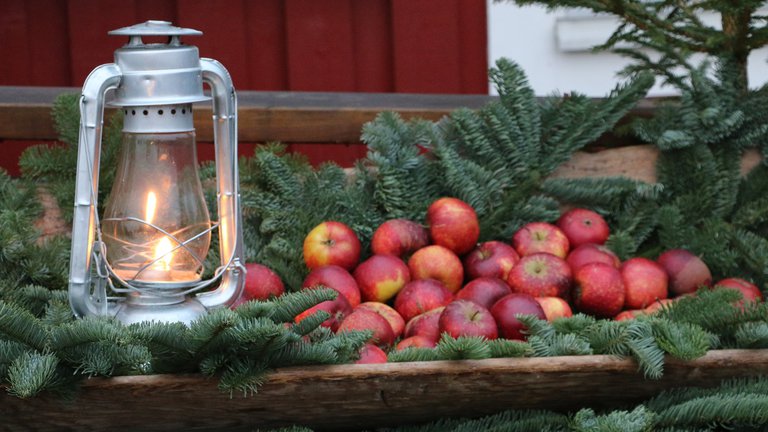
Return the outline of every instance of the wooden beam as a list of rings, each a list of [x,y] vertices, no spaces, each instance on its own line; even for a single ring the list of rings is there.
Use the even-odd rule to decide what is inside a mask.
[[[272,141],[308,143],[358,143],[362,125],[383,111],[398,111],[406,118],[419,117],[435,121],[459,107],[477,108],[494,99],[490,96],[474,95],[430,95],[375,93],[262,92],[244,91],[238,93],[238,112],[239,140],[243,142],[261,142]],[[53,126],[50,111],[54,99],[61,93],[78,93],[80,88],[14,87],[0,87],[0,140],[55,140],[58,135]],[[213,141],[210,104],[195,106],[195,121],[199,141]]]
[[[217,380],[191,375],[131,376],[86,380],[72,401],[46,395],[22,401],[1,391],[0,406],[3,427],[9,430],[68,431],[122,429],[147,431],[210,430],[242,431],[296,424],[319,430],[358,430],[431,421],[450,416],[473,417],[509,409],[546,409],[566,411],[588,406],[597,409],[626,407],[656,395],[663,390],[686,386],[714,387],[726,379],[768,374],[768,350],[713,350],[701,358],[688,362],[667,358],[663,378],[656,380],[644,379],[633,360],[600,355],[539,358],[503,359],[299,367],[281,369],[269,375],[257,394],[227,394],[217,389]]]

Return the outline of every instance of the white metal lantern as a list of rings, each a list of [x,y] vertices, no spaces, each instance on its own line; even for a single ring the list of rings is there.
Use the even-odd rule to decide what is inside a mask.
[[[241,294],[244,284],[241,221],[238,189],[236,95],[228,71],[215,60],[200,58],[197,47],[181,44],[181,36],[202,35],[200,31],[176,27],[165,21],[149,21],[109,32],[113,35],[129,36],[129,43],[115,51],[115,63],[98,66],[86,79],[80,100],[81,115],[69,284],[70,303],[76,316],[99,315],[115,316],[125,324],[148,320],[189,323],[210,308],[231,305]],[[211,100],[213,105],[218,222],[211,222],[198,176],[192,103]],[[114,98],[109,104],[124,111],[124,125],[120,158],[113,187],[102,217],[97,210],[99,164],[105,96],[111,91]],[[201,280],[212,234],[217,228],[221,263],[210,280]],[[167,36],[167,43],[144,43],[144,36]],[[210,86],[212,99],[203,94],[203,81]]]

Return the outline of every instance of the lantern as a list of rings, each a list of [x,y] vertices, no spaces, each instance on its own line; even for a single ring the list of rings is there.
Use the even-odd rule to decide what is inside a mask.
[[[113,35],[128,36],[128,43],[114,52],[115,63],[98,66],[86,79],[80,100],[81,113],[69,284],[70,303],[76,316],[98,315],[115,316],[125,324],[148,320],[189,323],[211,308],[231,305],[241,295],[244,279],[242,252],[243,246],[238,189],[236,96],[228,71],[215,60],[200,58],[196,47],[182,44],[181,37],[203,34],[196,30],[175,27],[164,21],[149,21],[109,32]],[[211,222],[198,174],[192,104],[211,99],[213,106],[218,221]],[[100,147],[105,99],[112,96],[111,105],[123,111],[124,122],[119,160],[113,187],[101,217],[97,209]],[[215,270],[204,268],[213,232],[218,232],[219,264]],[[168,39],[166,43],[145,43],[141,37],[160,36]],[[211,87],[211,98],[203,94],[203,81]],[[213,274],[203,281],[203,273]]]

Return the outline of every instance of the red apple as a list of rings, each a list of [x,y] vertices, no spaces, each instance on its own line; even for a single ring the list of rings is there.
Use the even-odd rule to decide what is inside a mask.
[[[412,336],[402,340],[396,345],[395,350],[399,351],[408,348],[412,347],[419,348],[433,348],[436,346],[436,342],[428,337],[422,336]]]
[[[433,202],[427,209],[427,220],[431,237],[434,244],[446,247],[458,255],[462,255],[470,251],[476,246],[480,233],[479,222],[475,210],[465,202],[456,198],[444,197]]]
[[[444,284],[453,294],[461,288],[464,278],[463,267],[460,259],[454,252],[447,248],[439,245],[430,245],[416,251],[410,258],[408,262],[408,266],[413,280],[426,279],[434,279]]]
[[[546,316],[544,311],[539,303],[535,298],[529,295],[520,293],[512,293],[502,298],[496,302],[490,310],[498,326],[500,335],[505,338],[509,339],[524,340],[528,337],[523,333],[526,329],[522,322],[517,319],[516,315],[533,315],[545,321]]]
[[[403,257],[429,244],[429,233],[426,228],[419,224],[410,220],[404,219],[393,219],[385,222],[378,227],[374,233],[371,242],[371,249],[374,254],[383,255],[394,255],[399,257]]]
[[[234,308],[250,300],[267,300],[272,297],[276,297],[282,295],[285,291],[284,285],[280,277],[267,267],[263,265],[255,263],[245,263],[246,273],[244,290],[242,296],[230,307]]]
[[[360,290],[363,301],[372,301],[385,302],[395,296],[411,279],[410,273],[408,267],[402,260],[397,257],[390,255],[373,255],[358,266],[354,272],[354,277]]]
[[[556,224],[567,237],[572,248],[578,247],[580,245],[590,243],[601,245],[605,243],[610,233],[609,226],[603,217],[594,211],[582,208],[574,208],[563,214],[558,220]]]
[[[498,336],[498,331],[496,323],[490,311],[476,303],[466,300],[456,300],[446,306],[439,318],[439,323],[440,333],[444,332],[455,338],[463,336],[479,336],[489,339],[496,339]]]
[[[707,266],[699,257],[688,251],[683,249],[673,249],[666,251],[659,256],[657,261],[666,271],[669,277],[669,292],[675,296],[694,292],[701,286],[711,286],[712,278],[710,271]]]
[[[664,268],[654,261],[640,257],[635,257],[624,262],[620,268],[621,277],[625,290],[625,299],[624,308],[631,309],[643,309],[659,299],[666,299],[668,295],[668,276]]]
[[[643,315],[647,315],[646,309],[634,309],[632,310],[625,310],[616,315],[613,319],[616,321],[631,320]]]
[[[535,297],[536,301],[540,304],[545,314],[547,321],[551,322],[558,318],[571,317],[572,315],[572,310],[569,304],[563,299],[559,297]]]
[[[516,266],[511,270],[507,281],[513,292],[523,293],[535,297],[543,297],[552,296],[568,298],[572,279],[571,269],[565,260],[549,253],[537,253],[531,255],[523,256]]]
[[[512,240],[512,244],[517,253],[522,257],[536,253],[548,253],[564,259],[568,253],[570,248],[568,239],[562,231],[557,226],[543,222],[532,222],[525,225],[514,234]]]
[[[592,262],[602,262],[613,266],[619,268],[621,264],[621,261],[618,256],[605,246],[589,243],[579,245],[579,246],[570,251],[566,259],[572,270],[574,272],[583,265]]]
[[[322,310],[332,315],[322,323],[321,326],[329,328],[336,333],[342,321],[353,311],[351,306],[344,296],[338,295],[335,300],[324,301],[306,310],[295,317],[295,322],[298,323],[304,319],[312,315],[317,311]]]
[[[453,294],[440,282],[433,279],[422,279],[412,281],[405,286],[396,297],[394,304],[395,310],[407,321],[416,316],[430,310],[449,304],[453,299]]]
[[[623,309],[625,298],[625,292],[620,271],[613,266],[603,263],[597,262],[584,265],[574,274],[574,304],[579,311],[596,316],[606,318],[615,316]]]
[[[382,349],[375,345],[371,344],[365,344],[360,351],[360,355],[359,359],[354,364],[378,364],[387,362],[387,355]]]
[[[763,297],[762,293],[756,285],[740,278],[728,278],[720,281],[715,284],[715,287],[734,289],[740,291],[745,301],[756,302],[762,301]]]
[[[506,295],[511,293],[512,291],[508,284],[502,280],[496,277],[481,277],[471,281],[455,294],[457,299],[473,301],[489,310],[497,300]]]
[[[464,257],[464,266],[467,276],[471,279],[482,277],[494,277],[506,280],[511,269],[520,259],[516,251],[509,245],[500,241],[488,241],[481,244]]]
[[[423,336],[435,342],[435,343],[439,341],[441,336],[439,326],[439,319],[445,307],[440,307],[426,312],[415,317],[408,321],[405,328],[404,335],[407,338],[415,336]]]
[[[337,265],[351,271],[359,262],[361,245],[358,238],[352,229],[343,223],[334,221],[327,221],[318,225],[309,232],[304,241],[303,250],[304,259],[308,268],[312,269],[327,265]]]
[[[358,308],[346,317],[341,323],[337,331],[339,333],[351,331],[372,331],[373,335],[369,341],[374,344],[381,346],[389,346],[394,342],[395,338],[393,331],[387,320],[377,313],[369,310]]]
[[[365,309],[377,313],[386,319],[393,331],[395,339],[401,336],[405,327],[405,321],[401,315],[396,310],[384,303],[374,302],[366,302],[360,304],[356,309]]]
[[[305,288],[321,285],[335,290],[345,297],[353,308],[358,306],[361,301],[361,295],[357,283],[352,275],[345,269],[336,265],[329,265],[316,268],[310,272],[304,281],[302,287]]]
[[[662,299],[655,301],[642,310],[647,314],[651,314],[655,313],[670,304],[674,303],[679,297],[675,299]]]

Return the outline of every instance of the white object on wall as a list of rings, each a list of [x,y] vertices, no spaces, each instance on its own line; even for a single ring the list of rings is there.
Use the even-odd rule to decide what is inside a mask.
[[[509,58],[522,66],[535,93],[541,96],[575,91],[594,97],[604,96],[623,79],[616,74],[630,61],[618,55],[604,52],[591,52],[591,47],[604,43],[618,25],[618,20],[611,16],[599,16],[585,10],[561,9],[549,13],[543,6],[532,6],[520,7],[508,2],[500,3],[487,0],[489,66],[493,66],[496,60],[501,57]],[[748,71],[751,88],[763,85],[768,79],[768,47],[751,52]],[[660,86],[658,82],[650,91],[649,96],[661,96],[677,94],[674,88]],[[702,16],[703,21],[718,26],[718,16]],[[496,93],[491,84],[490,93]]]

